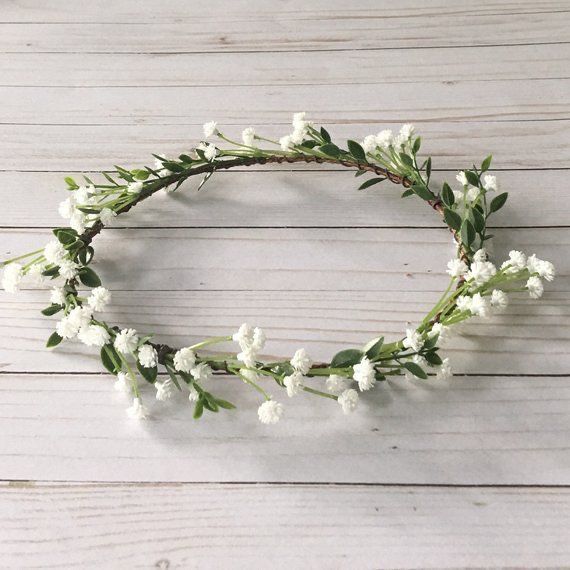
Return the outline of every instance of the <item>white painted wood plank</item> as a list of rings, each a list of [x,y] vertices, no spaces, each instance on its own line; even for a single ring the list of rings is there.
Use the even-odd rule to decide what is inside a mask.
[[[127,216],[117,218],[116,225],[120,227],[137,226],[233,227],[264,226],[314,227],[323,226],[357,227],[362,226],[440,226],[441,220],[420,199],[400,199],[401,188],[387,182],[364,192],[356,192],[363,179],[356,179],[351,171],[296,172],[277,170],[220,171],[199,193],[196,189],[199,179],[187,181],[177,192],[166,197],[161,194],[141,204]],[[492,217],[492,226],[513,226],[536,227],[569,224],[568,213],[570,209],[570,193],[567,188],[568,173],[562,170],[506,171],[497,173],[502,190],[509,192],[510,196],[507,206]],[[64,223],[57,211],[58,203],[68,196],[62,173],[0,171],[0,189],[3,207],[0,211],[0,226],[21,227],[54,227]],[[434,184],[446,179],[455,187],[455,171],[432,173]],[[538,199],[541,208],[528,207]],[[80,173],[69,173],[80,181]]]
[[[124,411],[129,402],[113,389],[110,375],[4,375],[0,375],[1,400],[0,413],[2,475],[4,479],[87,481],[159,481],[182,482],[220,481],[339,482],[440,484],[568,484],[570,479],[569,426],[570,377],[456,377],[443,385],[432,380],[410,383],[402,379],[380,384],[362,400],[358,411],[345,417],[334,402],[305,394],[292,401],[270,386],[266,387],[286,405],[283,420],[275,426],[263,426],[257,419],[258,394],[234,378],[218,376],[211,381],[215,392],[238,405],[238,409],[193,420],[191,406],[182,394],[169,405],[155,401],[151,385],[142,386],[143,397],[151,409],[152,417],[144,423],[129,419]]]
[[[567,489],[438,488],[233,485],[3,485],[0,489],[0,507],[3,513],[0,553],[6,566],[21,568],[53,567],[110,568],[233,568],[318,569],[486,567],[564,567],[570,557],[566,531],[570,522],[570,494]]]
[[[11,124],[64,124],[68,125],[127,124],[138,123],[160,125],[200,124],[214,118],[222,125],[243,125],[245,116],[255,125],[289,124],[292,115],[301,105],[316,123],[325,124],[333,122],[368,123],[379,121],[419,122],[545,120],[570,118],[570,79],[551,80],[538,80],[525,83],[506,81],[480,81],[446,84],[438,83],[424,84],[420,91],[415,84],[357,85],[337,85],[332,89],[326,85],[289,85],[277,90],[270,86],[258,86],[253,93],[250,86],[229,86],[221,90],[216,87],[179,87],[175,89],[159,87],[110,89],[106,87],[80,88],[34,87],[0,87],[0,122]]]
[[[0,53],[1,86],[21,86],[25,85],[78,87],[83,86],[138,87],[223,86],[312,85],[365,84],[369,85],[435,82],[520,81],[569,78],[570,43],[561,45],[501,46],[462,48],[406,49],[371,51],[313,52],[309,58],[301,52],[282,52],[277,58],[274,53],[154,54]]]
[[[447,285],[446,263],[455,254],[451,236],[447,229],[305,228],[171,229],[116,229],[110,228],[97,237],[97,258],[95,266],[111,289],[130,290],[209,290],[309,290],[337,291],[342,290],[443,291]],[[509,250],[515,247],[551,260],[557,266],[558,278],[547,287],[551,291],[570,291],[570,260],[566,254],[570,238],[568,229],[496,229],[496,255],[498,260],[505,259]],[[0,254],[4,259],[42,246],[52,234],[47,230],[14,230],[4,231]]]
[[[0,21],[21,23],[0,25],[0,50],[8,52],[69,51],[86,52],[209,52],[368,49],[403,47],[417,47],[530,44],[570,41],[568,26],[569,18],[568,7],[564,0],[542,2],[530,1],[498,2],[491,0],[474,4],[466,0],[450,3],[427,3],[417,0],[395,3],[386,1],[368,0],[355,6],[337,0],[306,3],[299,1],[268,5],[260,0],[245,0],[229,2],[193,2],[190,10],[185,3],[173,1],[161,3],[161,10],[131,0],[119,5],[96,1],[80,11],[69,1],[47,6],[28,1],[17,1],[3,7]]]
[[[164,153],[174,156],[197,144],[202,131],[199,121],[186,125],[71,125],[0,125],[0,170],[55,170],[59,171],[112,169],[113,164],[119,163],[125,166],[134,166],[154,162],[151,153]],[[422,123],[418,128],[424,140],[424,152],[434,156],[434,168],[461,169],[481,160],[491,152],[494,157],[494,167],[500,169],[521,169],[570,168],[570,137],[566,121],[508,122],[470,122]],[[368,134],[387,128],[399,129],[401,122],[380,121],[379,117],[363,124],[335,124],[333,117],[324,124],[338,141],[348,138],[361,139]],[[242,112],[236,118],[234,127],[227,129],[228,134],[239,136],[240,130],[250,122],[246,113]],[[268,136],[280,136],[289,130],[289,125],[268,126],[262,128]]]
[[[314,291],[201,291],[113,292],[113,302],[105,317],[118,326],[131,326],[142,332],[155,334],[155,340],[175,346],[188,346],[211,336],[231,334],[244,320],[263,327],[269,338],[265,355],[270,360],[290,357],[298,347],[305,347],[315,360],[328,361],[341,349],[360,346],[380,334],[393,341],[402,337],[408,322],[419,323],[439,296],[440,291],[418,293],[349,291]],[[570,356],[568,349],[570,310],[570,294],[550,292],[540,301],[530,301],[522,296],[512,300],[508,312],[491,320],[471,323],[463,335],[452,340],[443,352],[451,358],[456,373],[485,374],[557,374],[570,372]],[[96,351],[75,343],[67,343],[49,352],[44,343],[54,330],[56,319],[42,316],[39,311],[49,304],[49,294],[44,291],[25,291],[16,296],[0,293],[0,370],[7,372],[34,371],[83,373],[104,371]],[[229,342],[218,350],[234,352],[236,347]]]

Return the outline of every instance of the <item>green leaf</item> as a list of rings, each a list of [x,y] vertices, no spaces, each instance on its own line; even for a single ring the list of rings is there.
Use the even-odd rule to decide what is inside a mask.
[[[327,144],[320,146],[318,150],[324,154],[329,155],[327,156],[338,157],[341,153],[341,152],[338,146],[332,143],[327,143]]]
[[[42,276],[48,277],[52,277],[53,278],[59,275],[59,269],[58,265],[53,267],[42,271]]]
[[[72,177],[65,177],[64,180],[68,186],[68,189],[73,190],[75,190],[80,187],[78,185]]]
[[[97,274],[89,267],[84,267],[79,270],[79,277],[82,283],[87,286],[92,288],[97,287],[101,285],[101,281]]]
[[[120,186],[109,174],[105,172],[101,172],[101,173],[112,185],[116,186]]]
[[[78,235],[76,231],[72,229],[68,228],[57,228],[52,231],[60,243],[65,246],[74,243],[77,239]]]
[[[56,346],[60,344],[61,343],[63,339],[57,332],[53,332],[48,339],[46,346],[47,348],[51,348]]]
[[[431,177],[432,165],[432,160],[429,156],[426,162],[426,166],[425,169],[428,180],[428,182]]]
[[[156,381],[158,370],[157,366],[150,368],[145,367],[140,364],[137,359],[137,368],[142,377],[148,382],[152,384]]]
[[[353,157],[360,161],[366,161],[366,154],[364,150],[360,144],[352,140],[347,141],[348,148]]]
[[[292,374],[294,370],[293,366],[289,363],[288,362],[284,362],[277,365],[272,369],[275,373],[281,376],[287,376]]]
[[[41,313],[46,316],[51,316],[57,313],[63,309],[64,307],[61,305],[57,304],[53,304],[48,307],[42,310]]]
[[[234,409],[237,407],[228,401],[223,399],[216,398],[216,402],[219,407],[226,409]]]
[[[147,170],[141,169],[135,169],[131,171],[131,173],[136,180],[142,181],[146,180],[149,176],[150,174]]]
[[[473,186],[478,187],[479,185],[479,176],[474,172],[470,170],[465,170],[467,171],[464,171],[468,182]]]
[[[414,195],[414,194],[413,190],[409,189],[407,189],[402,193],[401,197],[404,198]]]
[[[186,171],[185,167],[176,162],[167,161],[163,163],[163,167],[167,169],[172,172],[178,173]]]
[[[444,220],[448,226],[454,230],[458,231],[460,229],[462,221],[460,216],[455,212],[448,208],[444,208]]]
[[[421,137],[417,137],[414,141],[412,148],[413,155],[414,154],[416,154],[419,150],[421,146]]]
[[[455,198],[454,194],[452,190],[448,184],[444,182],[443,184],[441,196],[442,200],[447,207],[452,207],[455,202]]]
[[[430,351],[424,354],[427,361],[431,364],[435,366],[440,366],[443,362],[441,358],[437,352],[435,351]]]
[[[413,362],[406,362],[402,364],[405,368],[415,376],[421,379],[427,379],[427,375],[423,369],[420,366]]]
[[[482,172],[483,172],[487,171],[490,167],[492,160],[492,155],[490,155],[486,157],[482,163],[481,168]]]
[[[358,177],[368,173],[368,171],[366,170],[357,170],[355,173],[355,177]]]
[[[111,374],[117,375],[121,370],[120,362],[120,358],[118,354],[113,346],[109,344],[102,347],[100,354],[101,359],[104,366]]]
[[[412,188],[413,192],[419,196],[421,198],[426,201],[433,200],[434,196],[431,191],[427,189],[424,185],[413,185]]]
[[[201,181],[198,186],[197,191],[199,191],[204,185],[212,176],[214,172],[214,170],[208,172]]]
[[[399,156],[401,161],[404,165],[409,167],[413,167],[413,159],[409,155],[404,153],[400,153]]]
[[[330,364],[330,368],[343,368],[351,366],[355,364],[359,363],[364,355],[362,351],[355,349],[347,349],[337,353],[333,358]]]
[[[204,407],[213,412],[218,412],[219,410],[215,397],[210,393],[208,392],[204,392]]]
[[[475,229],[472,223],[468,220],[464,220],[460,230],[462,242],[470,246],[474,242],[476,235]]]
[[[181,387],[177,377],[176,373],[170,366],[166,365],[166,369],[171,379],[175,385],[178,389],[179,390],[181,390]],[[190,382],[189,383],[188,378],[184,378],[185,380],[188,384],[193,383],[193,378],[190,378]],[[179,374],[183,377],[183,374],[180,372]]]
[[[362,184],[359,186],[358,191],[363,190],[372,186],[378,183],[382,182],[387,179],[385,178],[373,178],[366,181]]]
[[[372,340],[364,346],[363,351],[370,360],[373,360],[379,357],[382,351],[384,341],[384,337],[379,337]]]
[[[436,346],[438,338],[439,338],[439,334],[435,334],[434,336],[428,337],[424,343],[424,349],[428,350],[433,348]]]
[[[493,199],[490,204],[490,213],[496,212],[497,211],[502,208],[507,200],[508,196],[508,192],[504,192],[504,193],[498,195],[494,198]]]
[[[331,141],[331,137],[327,130],[323,127],[322,128],[321,126],[320,131],[321,136],[326,143],[330,143]]]
[[[94,253],[94,247],[88,246],[83,248],[78,251],[77,256],[79,263],[84,266],[88,265],[92,261]]]
[[[485,218],[483,214],[477,209],[473,208],[471,211],[473,217],[474,227],[477,232],[478,233],[480,233],[484,230],[485,226]]]
[[[185,154],[180,154],[179,156],[179,160],[183,162],[189,164],[191,164],[195,161],[189,155]]]
[[[204,405],[202,396],[197,401],[195,405],[193,416],[194,419],[198,419],[202,416],[203,412]]]

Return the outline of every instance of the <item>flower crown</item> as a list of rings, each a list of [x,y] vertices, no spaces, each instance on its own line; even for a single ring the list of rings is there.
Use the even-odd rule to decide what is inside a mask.
[[[98,183],[85,176],[85,183],[80,185],[72,178],[65,178],[70,194],[59,206],[59,213],[70,225],[53,229],[55,239],[39,250],[6,261],[2,282],[5,291],[16,292],[24,275],[39,280],[61,280],[51,291],[51,304],[41,312],[47,316],[62,315],[46,345],[50,348],[73,338],[100,351],[101,362],[116,378],[115,387],[132,395],[133,401],[127,412],[132,417],[142,419],[149,414],[140,394],[139,377],[155,386],[157,400],[165,401],[186,389],[196,419],[204,413],[234,408],[233,404],[213,394],[211,380],[214,370],[233,375],[259,393],[262,402],[257,411],[260,422],[274,424],[282,417],[283,405],[269,394],[268,381],[283,389],[290,399],[303,392],[335,400],[345,414],[357,407],[360,392],[369,391],[392,374],[425,379],[430,371],[440,380],[452,375],[449,359],[438,354],[456,325],[474,317],[485,318],[506,308],[509,292],[527,291],[532,299],[543,296],[543,280],[552,281],[555,273],[553,264],[514,250],[498,269],[489,259],[484,245],[492,236],[487,233],[487,220],[505,204],[508,193],[499,193],[496,177],[488,173],[492,156],[455,176],[460,187],[454,190],[446,181],[437,189],[432,180],[432,159],[418,159],[421,142],[412,125],[404,125],[396,136],[389,130],[365,137],[361,143],[348,139],[345,149],[334,143],[325,128],[318,129],[299,112],[293,116],[292,132],[277,141],[261,136],[251,127],[243,130],[241,142],[229,139],[212,121],[204,125],[205,140],[194,149],[174,159],[155,154],[155,165],[131,170],[116,166],[112,175],[104,172]],[[330,163],[356,169],[356,176],[374,174],[359,186],[362,191],[386,180],[404,187],[402,197],[416,195],[442,216],[457,244],[457,257],[446,264],[450,280],[447,289],[417,327],[407,329],[404,339],[385,343],[383,337],[374,338],[363,347],[340,350],[329,363],[314,363],[302,347],[288,360],[262,362],[259,357],[267,341],[263,330],[244,324],[234,334],[207,339],[189,347],[175,348],[151,341],[151,335],[141,335],[132,328],[121,329],[106,322],[100,316],[112,298],[91,266],[94,256],[93,239],[116,218],[159,191],[174,192],[191,176],[204,175],[197,189],[201,189],[215,171],[234,167],[283,162]],[[210,353],[202,349],[233,340],[239,347],[236,355]],[[226,143],[227,148],[205,141],[215,136]],[[165,369],[166,379],[158,378],[159,365]],[[82,292],[81,285],[91,289],[89,293]]]

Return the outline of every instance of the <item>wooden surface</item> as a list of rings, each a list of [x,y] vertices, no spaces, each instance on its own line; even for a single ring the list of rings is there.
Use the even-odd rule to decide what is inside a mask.
[[[286,415],[278,426],[262,426],[255,418],[256,397],[231,378],[216,376],[217,390],[241,406],[234,412],[193,422],[187,400],[165,408],[152,401],[152,419],[140,426],[125,419],[125,403],[92,353],[72,344],[49,353],[43,347],[54,321],[39,315],[47,293],[33,288],[15,297],[0,292],[0,562],[2,568],[560,568],[569,566],[570,304],[569,220],[570,7],[565,0],[400,1],[364,0],[353,5],[334,0],[267,2],[252,0],[138,2],[134,0],[97,0],[79,5],[70,1],[5,0],[0,9],[0,259],[43,244],[55,223],[65,175],[146,163],[151,152],[175,154],[197,142],[203,121],[216,119],[234,135],[251,124],[274,136],[287,131],[292,111],[305,110],[339,137],[355,138],[409,121],[415,122],[434,161],[435,177],[453,179],[455,171],[493,152],[496,174],[512,198],[493,222],[499,258],[515,245],[554,261],[560,274],[539,303],[516,298],[505,315],[472,326],[448,347],[457,375],[447,383],[395,380],[381,384],[353,416],[343,417],[333,403],[309,398],[287,401]],[[267,355],[285,355],[302,345],[319,359],[383,333],[393,339],[424,314],[443,287],[445,262],[452,254],[451,240],[435,215],[415,200],[400,200],[396,187],[385,184],[359,194],[350,172],[308,165],[219,172],[198,195],[191,182],[175,197],[153,198],[100,237],[97,267],[114,294],[109,317],[175,344],[231,331],[246,319],[268,329]]]

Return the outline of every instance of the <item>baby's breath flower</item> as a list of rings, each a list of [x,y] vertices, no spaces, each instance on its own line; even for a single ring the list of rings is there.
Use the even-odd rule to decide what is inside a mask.
[[[59,204],[58,208],[58,212],[61,217],[65,219],[69,219],[73,216],[76,211],[76,201],[74,196],[70,196],[64,200]]]
[[[473,256],[473,261],[476,262],[483,262],[487,261],[488,255],[487,251],[485,248],[481,248],[475,252]]]
[[[259,406],[258,411],[258,417],[261,423],[268,424],[273,424],[277,423],[280,419],[283,413],[283,405],[273,400],[267,400]]]
[[[375,151],[377,144],[375,135],[369,135],[364,138],[364,139],[361,144],[362,147],[366,153],[372,153]]]
[[[139,194],[143,188],[143,182],[141,181],[133,181],[127,185],[126,191],[130,194]]]
[[[479,293],[477,293],[471,297],[470,311],[474,316],[487,317],[490,315],[490,304],[488,300]]]
[[[464,171],[458,171],[460,172],[456,175],[456,179],[463,187],[468,186],[469,183],[468,182],[466,175]]]
[[[352,412],[356,409],[359,400],[359,396],[357,391],[353,389],[347,389],[340,394],[338,398],[338,403],[341,407],[344,414],[348,414]]]
[[[511,250],[509,253],[509,259],[504,262],[501,266],[501,270],[507,268],[507,272],[514,273],[525,268],[527,263],[527,259],[525,254],[519,251],[515,250]]]
[[[531,274],[537,273],[541,277],[548,281],[552,281],[555,276],[555,270],[554,265],[550,262],[539,259],[534,253],[533,255],[529,256],[527,260],[527,268]]]
[[[470,311],[472,302],[472,298],[470,296],[466,295],[462,295],[458,297],[457,296],[456,303],[457,309],[462,312],[466,311]]]
[[[496,191],[498,188],[497,180],[495,176],[491,175],[485,175],[484,178],[483,183],[483,187],[488,191]]]
[[[50,298],[50,303],[57,305],[65,305],[66,301],[66,295],[64,289],[60,287],[53,287],[51,291]]]
[[[491,279],[496,273],[496,267],[491,262],[483,261],[474,261],[471,265],[466,277],[468,281],[472,281],[476,285],[482,285]]]
[[[191,403],[192,403],[196,402],[199,398],[199,394],[198,392],[193,385],[188,385],[189,393],[188,398]]]
[[[476,201],[479,196],[481,190],[477,187],[470,187],[467,191],[465,197],[468,202],[472,202]]]
[[[501,312],[505,310],[508,305],[508,296],[504,291],[496,289],[492,291],[491,298],[490,302],[492,307],[494,308],[496,312]]]
[[[190,373],[191,369],[195,366],[196,362],[196,357],[194,352],[188,346],[177,351],[174,356],[174,367],[177,371],[186,373]]]
[[[60,242],[56,240],[52,240],[45,246],[44,251],[44,256],[47,262],[51,264],[59,265],[63,259],[67,256],[67,252],[63,246]]]
[[[406,331],[406,336],[403,342],[403,347],[411,349],[416,352],[420,350],[424,344],[423,335],[416,330],[407,328]]]
[[[208,143],[203,143],[199,145],[200,150],[202,150],[204,154],[204,156],[206,160],[211,162],[215,157],[217,153],[217,150],[215,145]]]
[[[79,331],[79,328],[75,322],[67,316],[64,316],[56,325],[56,331],[58,335],[64,339],[70,339],[75,337]]]
[[[376,145],[384,149],[386,149],[393,144],[394,137],[392,131],[388,129],[380,131],[376,136]]]
[[[330,392],[334,394],[339,394],[343,392],[349,387],[350,381],[346,378],[342,376],[333,374],[328,377],[326,381],[326,389]]]
[[[85,231],[86,225],[86,218],[84,214],[80,211],[76,211],[71,217],[69,221],[69,226],[79,234],[81,234]]]
[[[141,365],[146,368],[155,368],[158,363],[158,357],[157,352],[155,348],[148,344],[145,344],[139,348],[138,355],[138,360]]]
[[[109,290],[102,286],[98,286],[92,290],[90,295],[87,301],[92,310],[97,312],[103,311],[110,301],[111,299],[111,294]]]
[[[132,406],[126,409],[127,414],[130,418],[140,420],[147,419],[148,415],[148,410],[144,405],[141,399],[136,396],[133,400]]]
[[[114,342],[114,346],[117,351],[123,354],[131,354],[136,350],[139,340],[136,330],[131,328],[129,329],[123,329],[117,334]]]
[[[101,209],[99,214],[99,218],[102,224],[106,226],[111,226],[114,220],[117,215],[115,211],[109,208],[105,207]]]
[[[436,380],[441,381],[451,378],[453,374],[449,358],[444,358],[441,365],[438,367],[436,375]]]
[[[353,365],[353,378],[358,384],[361,391],[369,390],[375,386],[375,371],[373,363],[366,357],[363,357],[359,364]]]
[[[132,384],[128,376],[123,372],[118,372],[117,379],[114,383],[114,389],[119,392],[126,393],[130,393],[132,389]]]
[[[468,267],[466,263],[459,259],[453,259],[448,262],[447,267],[447,272],[450,276],[455,278],[463,276],[468,271]]]
[[[247,367],[255,367],[256,363],[257,352],[254,350],[253,346],[244,346],[241,352],[237,354],[236,358],[241,362]]]
[[[283,151],[287,151],[291,149],[292,145],[292,141],[291,136],[287,135],[280,138],[279,141],[280,146]]]
[[[175,392],[175,387],[173,381],[168,377],[165,381],[156,381],[154,384],[156,391],[156,400],[161,401],[166,401],[170,399],[174,396]]]
[[[200,383],[208,381],[212,376],[212,369],[208,364],[204,363],[200,363],[192,368],[190,372],[195,380]]]
[[[211,122],[208,122],[203,125],[203,129],[204,137],[208,138],[212,136],[218,132],[217,126],[217,122],[213,121],[209,121]]]
[[[293,357],[290,362],[294,369],[304,375],[308,373],[312,365],[312,359],[309,357],[304,348],[301,348],[296,351]]]
[[[436,335],[438,335],[437,343],[435,344],[439,347],[442,347],[446,345],[451,336],[451,330],[449,326],[442,325],[442,323],[437,322],[433,324],[433,325],[428,335],[429,338],[432,338]]]
[[[266,337],[264,332],[260,327],[255,327],[253,333],[252,344],[253,350],[258,351],[263,350],[266,341]]]
[[[44,267],[40,263],[36,263],[29,268],[26,275],[32,283],[39,285],[45,283],[45,278],[42,274]]]
[[[67,280],[73,279],[78,273],[79,267],[76,263],[69,259],[63,259],[59,265],[59,272],[60,276]]]
[[[80,328],[78,335],[78,339],[84,344],[88,346],[94,346],[100,348],[109,343],[110,339],[110,336],[107,330],[103,327],[99,325],[88,325]]]
[[[526,286],[528,290],[530,297],[534,299],[538,299],[543,295],[544,289],[541,279],[537,276],[531,276],[526,283]]]
[[[400,132],[400,137],[405,140],[409,140],[413,135],[415,133],[415,129],[414,125],[410,124],[405,124],[401,127]]]
[[[248,127],[242,131],[242,138],[243,144],[250,147],[254,146],[255,134],[255,129],[252,127]]]
[[[91,323],[92,315],[92,309],[87,306],[76,306],[69,312],[68,317],[71,322],[75,324],[78,330],[83,327],[87,326]]]
[[[301,373],[297,371],[288,376],[285,376],[284,380],[284,384],[287,390],[287,394],[289,397],[293,397],[301,392],[303,388],[303,377]]]

